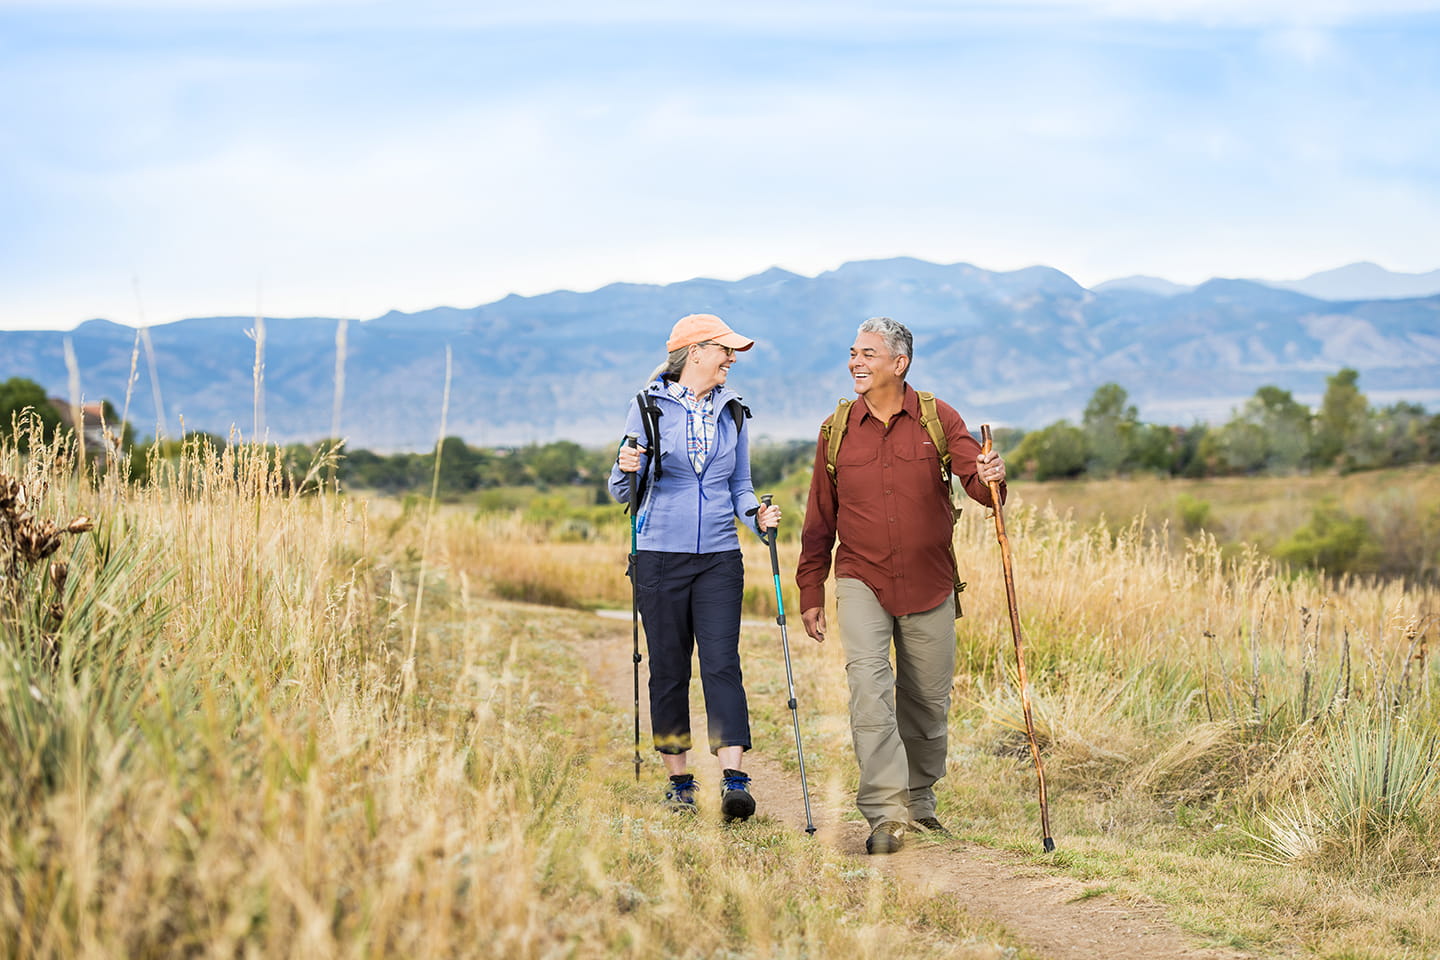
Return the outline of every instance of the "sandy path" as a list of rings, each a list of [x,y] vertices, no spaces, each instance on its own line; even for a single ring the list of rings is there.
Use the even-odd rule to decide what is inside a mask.
[[[872,858],[863,852],[867,829],[862,822],[845,820],[850,798],[827,798],[812,779],[810,797],[817,839],[927,893],[953,896],[970,914],[1000,923],[1032,951],[1052,960],[1097,960],[1101,958],[1146,958],[1150,960],[1239,960],[1251,954],[1197,946],[1153,902],[1124,900],[1105,894],[1086,897],[1087,884],[1009,853],[955,841],[933,841],[908,835],[906,848],[897,854]],[[805,812],[798,774],[787,773],[774,759],[758,751],[745,757],[759,811],[804,830]],[[628,712],[633,709],[633,678],[628,659],[615,656],[617,650],[630,648],[630,624],[615,623],[615,636],[589,639],[585,659],[604,691]],[[718,785],[718,764],[701,748],[691,754],[704,790]],[[643,662],[641,672],[642,755],[650,756],[645,694],[647,675]],[[704,714],[692,717],[692,728],[698,732],[697,746],[703,745]]]

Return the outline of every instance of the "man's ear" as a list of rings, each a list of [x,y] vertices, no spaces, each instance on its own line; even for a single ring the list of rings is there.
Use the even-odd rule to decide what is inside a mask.
[[[903,379],[908,370],[910,363],[910,357],[902,355],[896,358],[897,362],[897,375]]]

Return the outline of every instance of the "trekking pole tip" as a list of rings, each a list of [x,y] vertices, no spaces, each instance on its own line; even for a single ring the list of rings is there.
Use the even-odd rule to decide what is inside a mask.
[[[1054,852],[1055,848],[1055,844],[1053,838],[1049,837],[1045,837],[1043,840],[1043,846],[1044,852],[1049,853]]]

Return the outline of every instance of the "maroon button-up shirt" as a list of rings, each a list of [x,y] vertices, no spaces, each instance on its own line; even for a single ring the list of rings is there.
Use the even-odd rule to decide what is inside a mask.
[[[953,594],[950,548],[953,533],[948,495],[941,483],[938,452],[920,421],[919,397],[907,383],[902,410],[885,425],[871,414],[863,396],[849,407],[848,426],[837,457],[834,484],[826,469],[826,444],[823,433],[819,440],[804,522],[797,574],[801,611],[824,605],[824,584],[830,569],[832,547],[838,533],[839,546],[834,559],[835,576],[859,579],[872,589],[884,610],[897,617],[933,609]],[[992,505],[989,488],[979,477],[976,459],[982,449],[953,407],[937,399],[936,408],[947,439],[953,472],[971,498],[986,506]]]

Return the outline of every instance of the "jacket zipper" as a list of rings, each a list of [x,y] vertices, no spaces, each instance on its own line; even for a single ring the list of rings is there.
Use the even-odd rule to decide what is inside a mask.
[[[720,411],[724,410],[723,406],[716,406],[716,421],[715,432],[711,450],[707,454],[706,461],[697,477],[697,520],[696,553],[699,554],[703,536],[703,507],[705,499],[704,486],[704,479],[715,459],[720,446],[719,428],[720,424]],[[712,396],[712,405],[716,403],[717,396]]]
[[[697,477],[697,512],[696,516],[697,524],[695,553],[700,554],[703,538],[703,515],[705,495],[704,490],[704,478],[710,467],[713,460],[714,448],[718,448],[718,413],[717,416],[716,436],[711,450],[707,454],[706,460]]]

